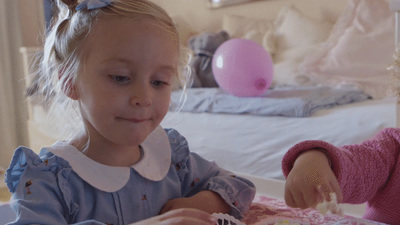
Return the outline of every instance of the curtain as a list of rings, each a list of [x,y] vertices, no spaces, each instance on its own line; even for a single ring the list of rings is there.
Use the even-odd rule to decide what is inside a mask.
[[[10,162],[14,149],[20,145],[28,145],[27,118],[27,113],[24,95],[25,84],[23,79],[24,75],[21,55],[18,50],[22,45],[22,39],[19,12],[19,1],[13,0],[0,0],[0,167],[7,168]]]

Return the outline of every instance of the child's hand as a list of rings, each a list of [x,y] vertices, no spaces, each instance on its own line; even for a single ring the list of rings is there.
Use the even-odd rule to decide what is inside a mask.
[[[227,213],[231,210],[229,206],[220,196],[220,195],[212,191],[202,191],[191,197],[172,199],[167,202],[163,207],[160,213],[162,214],[169,211],[176,209],[183,208],[193,208],[201,210],[210,213],[208,214],[217,213]]]
[[[342,199],[342,193],[337,180],[332,170],[331,170],[327,156],[322,152],[318,150],[310,150],[300,155],[296,160],[292,169],[287,177],[285,188],[285,201],[288,206],[300,208],[306,208],[310,207],[315,208],[317,204],[325,200],[330,200],[329,193],[334,192],[337,196],[338,203],[341,203]]]
[[[194,208],[199,209],[196,206],[195,202],[192,201],[191,198],[179,198],[175,199],[172,199],[167,202],[162,208],[160,214],[163,214],[172,210],[184,208]],[[203,209],[202,211],[204,211]]]
[[[178,210],[173,210],[161,215],[157,216],[144,220],[138,222],[130,225],[171,225],[169,224],[178,225],[185,225],[189,224],[198,225],[216,225],[217,219],[209,214],[200,210],[194,209],[176,209]]]

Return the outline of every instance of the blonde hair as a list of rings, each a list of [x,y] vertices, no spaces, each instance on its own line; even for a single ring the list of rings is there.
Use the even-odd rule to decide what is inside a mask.
[[[189,58],[185,58],[186,54],[181,54],[187,50],[180,45],[179,37],[177,29],[172,19],[162,8],[148,0],[113,0],[110,5],[105,7],[91,10],[85,9],[77,11],[75,8],[78,4],[78,0],[55,0],[55,6],[57,15],[53,17],[52,24],[44,43],[43,51],[37,56],[36,61],[37,68],[34,69],[33,80],[29,93],[31,99],[40,104],[47,110],[49,116],[45,119],[55,120],[51,123],[52,128],[46,127],[47,133],[54,134],[54,138],[64,138],[69,139],[84,128],[84,124],[79,111],[78,103],[65,95],[76,81],[80,70],[82,66],[83,54],[81,45],[100,16],[133,18],[134,19],[144,18],[149,19],[166,31],[171,35],[171,39],[175,41],[181,52],[178,65],[177,86],[186,89],[189,73],[183,73],[183,68],[187,66]]]

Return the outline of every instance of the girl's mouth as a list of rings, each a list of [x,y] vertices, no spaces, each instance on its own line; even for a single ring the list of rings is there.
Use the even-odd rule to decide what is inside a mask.
[[[139,123],[144,122],[150,120],[146,118],[147,119],[137,118],[127,118],[117,117],[117,119],[128,121],[134,123]]]

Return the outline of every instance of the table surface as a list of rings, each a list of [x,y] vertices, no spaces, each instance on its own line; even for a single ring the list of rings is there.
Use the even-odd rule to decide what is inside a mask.
[[[247,225],[271,225],[280,224],[315,225],[350,225],[354,224],[361,225],[383,225],[382,223],[366,220],[348,215],[341,216],[337,215],[329,214],[322,215],[319,211],[312,209],[307,209],[303,210],[301,209],[288,207],[283,200],[274,198],[267,196],[257,195],[249,209],[245,214],[243,219],[241,221]]]
[[[252,181],[255,185],[257,190],[257,194],[274,198],[281,200],[284,200],[284,195],[285,181],[281,180],[264,178],[259,177],[250,175],[242,174],[237,174],[248,179]],[[362,217],[365,211],[366,203],[362,204],[357,204],[359,205],[350,204],[342,204],[343,209],[346,215],[349,215],[355,217]]]

